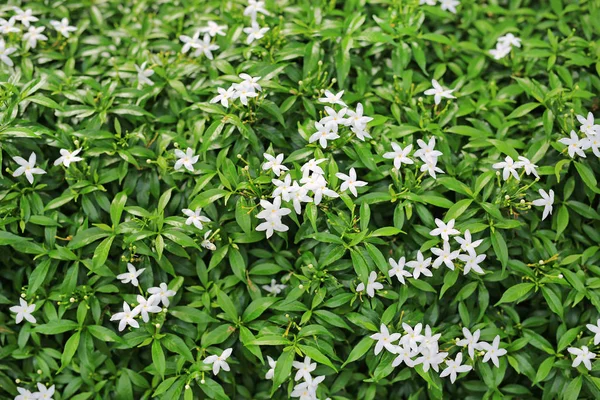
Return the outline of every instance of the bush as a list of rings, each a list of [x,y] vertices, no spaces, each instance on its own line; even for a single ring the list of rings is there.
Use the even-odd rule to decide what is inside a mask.
[[[600,7],[597,1],[470,0],[342,1],[235,1],[205,0],[101,2],[11,0],[0,8],[0,94],[1,198],[0,391],[2,398],[107,399],[265,399],[520,398],[553,399],[600,398],[600,363],[594,359],[600,343],[600,211],[598,186],[600,125],[595,123],[600,85]]]

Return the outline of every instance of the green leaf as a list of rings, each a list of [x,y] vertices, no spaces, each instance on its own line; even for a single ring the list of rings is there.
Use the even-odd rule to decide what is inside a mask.
[[[368,336],[364,336],[356,346],[354,346],[347,359],[342,365],[341,368],[343,369],[346,365],[351,363],[359,359],[367,353],[374,343],[373,339]]]
[[[158,373],[163,380],[166,368],[166,362],[164,352],[160,341],[155,339],[152,343],[151,353],[152,357],[152,362]]]
[[[272,297],[263,297],[253,300],[248,306],[243,313],[242,320],[245,324],[254,320],[264,313],[267,309],[276,303],[279,299]]]
[[[65,344],[61,357],[61,370],[68,366],[70,363],[79,345],[80,339],[80,331],[77,331],[69,338]]]
[[[502,234],[498,229],[492,233],[491,238],[492,245],[495,252],[504,270],[508,262],[508,249],[506,243]]]
[[[36,326],[33,331],[39,333],[47,335],[54,335],[78,329],[79,325],[76,322],[68,320],[56,320],[40,325]]]
[[[594,173],[588,165],[584,163],[576,161],[574,164],[580,176],[584,182],[592,191],[596,193],[600,193],[600,188],[598,187],[598,183],[594,174]]]
[[[271,393],[271,396],[277,389],[288,377],[291,374],[292,364],[294,360],[294,355],[295,353],[293,349],[288,347],[289,348],[284,349],[277,360],[276,365],[274,372],[273,383]]]
[[[110,211],[111,221],[114,227],[119,225],[120,220],[125,204],[127,200],[127,196],[125,192],[119,192],[115,197],[112,202],[110,207]]]
[[[518,107],[506,117],[507,119],[518,118],[522,117],[528,114],[535,109],[541,105],[542,104],[536,103],[527,103]]]
[[[100,340],[104,342],[122,342],[122,338],[117,334],[113,331],[105,327],[98,325],[91,325],[87,327],[88,331],[95,337]]]
[[[514,302],[522,298],[530,292],[536,285],[532,283],[522,283],[511,287],[507,290],[505,292],[500,300],[495,304],[498,305],[504,303]]]
[[[227,294],[221,291],[217,291],[217,302],[220,308],[225,312],[232,322],[237,321],[238,317],[238,313],[235,306]]]

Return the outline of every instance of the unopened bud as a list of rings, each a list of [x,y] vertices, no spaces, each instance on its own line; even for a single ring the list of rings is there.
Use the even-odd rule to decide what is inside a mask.
[[[190,389],[190,385],[188,384],[185,385],[185,390],[189,390]]]
[[[43,372],[41,369],[38,369],[37,372],[40,376]]]
[[[496,175],[499,176],[500,176],[500,171],[496,171]]]
[[[542,265],[544,264],[544,260],[539,260],[539,264]]]
[[[74,303],[76,301],[75,298],[72,297],[68,300],[72,303]]]
[[[202,384],[206,383],[205,382],[205,380],[203,379],[199,382]]]
[[[563,279],[564,275],[563,277],[563,274],[559,274],[558,277],[559,279]]]
[[[504,199],[505,197],[505,200],[509,200],[510,198],[510,196],[509,195],[505,195]]]
[[[300,288],[301,290],[304,288],[303,284],[300,284],[299,286],[299,290]]]
[[[160,324],[158,323],[156,323],[155,326],[156,328],[160,328]]]

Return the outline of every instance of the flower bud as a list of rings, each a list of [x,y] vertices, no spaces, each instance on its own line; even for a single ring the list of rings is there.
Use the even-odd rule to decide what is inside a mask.
[[[68,300],[72,303],[74,303],[76,301],[75,298],[72,297]]]
[[[539,260],[539,264],[542,265],[544,264],[544,260]]]
[[[564,278],[563,274],[559,274],[558,277],[559,279],[563,279]]]
[[[155,326],[156,328],[160,328],[160,324],[158,323],[156,323]]]
[[[190,389],[190,385],[188,384],[185,385],[185,390],[189,390]]]
[[[505,195],[504,199],[505,197],[505,200],[509,200],[510,198],[510,196],[509,195]]]
[[[206,383],[205,382],[205,380],[203,379],[199,382],[202,384]]]
[[[38,369],[37,372],[40,376],[43,372],[41,369]]]
[[[305,288],[304,287],[303,284],[300,284],[299,286],[299,290],[300,288],[301,290]]]

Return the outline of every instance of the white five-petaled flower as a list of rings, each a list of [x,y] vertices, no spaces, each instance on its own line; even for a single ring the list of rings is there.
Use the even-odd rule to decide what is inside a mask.
[[[138,305],[134,308],[133,313],[142,315],[142,320],[147,323],[149,320],[149,313],[158,313],[162,311],[162,308],[158,306],[156,302],[157,300],[156,298],[152,298],[152,296],[146,300],[142,295],[137,295],[136,300],[137,298]]]
[[[194,150],[188,147],[185,153],[182,150],[176,149],[175,152],[176,157],[178,158],[174,166],[174,168],[176,171],[181,169],[182,166],[191,172],[195,171],[194,170],[193,165],[198,161],[199,157],[198,155],[194,155]]]
[[[329,90],[325,90],[324,95],[326,96],[318,99],[319,102],[333,104],[337,104],[344,107],[348,106],[343,102],[341,98],[344,93],[344,89],[336,94],[334,94]]]
[[[437,1],[438,0],[419,0],[419,5],[426,5],[435,6]]]
[[[297,214],[301,214],[301,203],[306,202],[311,202],[314,200],[308,196],[308,190],[304,187],[299,186],[298,182],[294,181],[291,192],[292,192],[291,201],[292,199],[294,209]]]
[[[437,218],[434,221],[437,227],[428,233],[432,236],[441,236],[443,241],[448,241],[450,235],[459,235],[460,231],[454,228],[455,223],[455,219],[451,219],[447,224]]]
[[[368,277],[368,281],[366,287],[366,291],[369,297],[374,297],[375,293],[375,290],[379,290],[383,288],[382,284],[378,282],[376,282],[377,278],[377,273],[373,270]],[[358,284],[356,288],[356,292],[361,292],[365,290],[365,283],[362,282]]]
[[[538,166],[534,164],[527,158],[523,156],[519,156],[518,159],[520,163],[520,165],[525,171],[527,175],[533,174],[535,177],[539,178],[538,171],[537,173],[537,168]]]
[[[322,175],[317,175],[315,179],[310,183],[306,185],[307,188],[313,191],[314,197],[314,205],[319,205],[324,195],[333,198],[339,197],[339,194],[332,190],[327,187],[327,182]]]
[[[303,173],[303,177],[305,178],[309,176],[311,172],[316,174],[323,175],[324,175],[324,172],[322,168],[317,165],[327,160],[326,158],[318,159],[319,160],[314,159],[314,158],[303,164],[301,168],[301,172]]]
[[[266,171],[270,169],[274,172],[276,176],[280,176],[282,171],[287,171],[289,167],[287,167],[282,164],[284,156],[283,152],[275,157],[267,153],[262,154],[267,161],[267,162],[262,165],[262,169]]]
[[[296,375],[293,379],[297,381],[303,378],[307,381],[312,380],[311,372],[315,370],[317,365],[316,363],[311,363],[311,357],[306,356],[303,362],[295,361],[292,362],[293,367],[297,369]]]
[[[418,251],[416,260],[409,261],[406,265],[411,268],[413,268],[413,278],[418,279],[421,274],[430,277],[434,274],[429,270],[431,262],[431,257],[425,259],[421,251]]]
[[[212,355],[205,358],[203,362],[206,364],[212,364],[212,367],[214,375],[217,375],[222,368],[225,371],[230,371],[229,365],[226,361],[230,356],[232,352],[232,348],[228,348],[222,351],[221,356]]]
[[[233,86],[235,90],[233,94],[233,98],[235,99],[239,98],[241,103],[246,106],[248,105],[248,98],[258,97],[258,95],[252,86],[248,84],[245,81],[238,84],[234,84]]]
[[[118,330],[122,331],[129,325],[135,328],[139,328],[139,323],[135,320],[135,316],[137,316],[139,311],[137,310],[131,310],[130,306],[124,300],[123,305],[123,311],[115,314],[111,316],[110,320],[114,321],[118,320],[119,322]]]
[[[23,298],[19,298],[20,305],[10,307],[9,310],[17,314],[15,318],[16,325],[17,324],[21,323],[23,319],[31,323],[36,323],[36,319],[31,313],[35,311],[36,305],[34,304],[29,305]]]
[[[257,218],[264,219],[268,221],[275,220],[280,220],[282,216],[290,214],[291,210],[287,208],[281,208],[281,204],[282,200],[281,197],[275,197],[272,203],[264,199],[260,201],[260,204],[263,208],[263,210],[257,214]]]
[[[71,152],[65,149],[60,149],[61,158],[60,156],[54,163],[55,167],[57,165],[63,164],[67,169],[71,163],[77,162],[83,160],[82,158],[77,156],[81,151],[83,149],[79,148]]]
[[[42,33],[46,28],[42,26],[38,28],[31,26],[25,34],[23,35],[22,39],[27,42],[26,45],[27,48],[36,48],[38,41],[45,41],[49,38]]]
[[[437,80],[433,79],[432,80],[433,89],[429,89],[424,92],[425,95],[433,95],[435,104],[438,105],[441,101],[442,98],[452,99],[457,98],[451,94],[455,89],[445,89],[439,84]]]
[[[36,22],[39,20],[37,17],[33,16],[32,11],[31,9],[23,10],[17,7],[12,8],[16,14],[13,18],[14,18],[20,22],[26,27],[29,27],[31,22]]]
[[[396,367],[403,362],[409,367],[413,367],[415,364],[412,358],[418,354],[418,351],[412,349],[408,344],[402,344],[395,347],[395,353],[397,356],[393,361],[391,366]]]
[[[437,162],[439,156],[444,154],[440,151],[435,149],[436,139],[435,137],[431,137],[428,143],[420,139],[417,140],[417,142],[419,149],[415,151],[414,156],[419,158],[425,163],[431,163],[435,166]]]
[[[47,387],[43,384],[41,383],[37,383],[38,392],[35,394],[35,399],[42,400],[53,400],[53,396],[55,392],[55,386],[53,385],[49,387]]]
[[[34,180],[33,174],[45,174],[46,172],[42,169],[34,166],[37,158],[36,153],[32,152],[28,160],[18,156],[13,157],[13,159],[19,166],[14,172],[12,176],[17,177],[25,174],[26,178],[30,184],[33,184]]]
[[[251,44],[253,41],[262,39],[264,36],[270,29],[269,27],[265,27],[261,28],[256,21],[252,21],[251,27],[247,27],[243,29],[244,33],[246,33],[248,36],[246,40],[246,44]]]
[[[271,196],[274,198],[281,196],[284,201],[290,201],[292,194],[296,189],[293,185],[292,180],[290,174],[286,174],[283,180],[277,179],[272,179],[272,183],[276,187]]]
[[[464,233],[464,238],[456,236],[454,239],[461,245],[461,249],[469,253],[475,253],[475,249],[483,242],[483,239],[472,241],[472,237],[469,229],[467,229]]]
[[[145,270],[145,268],[141,268],[137,270],[136,269],[134,265],[130,263],[127,263],[127,266],[128,272],[121,274],[117,275],[117,279],[124,283],[124,284],[131,283],[132,285],[137,287],[139,284],[137,277]]]
[[[215,97],[210,100],[210,103],[215,103],[220,102],[222,106],[229,108],[229,101],[234,98],[234,96],[236,92],[235,87],[231,86],[227,89],[221,88],[222,87],[217,88],[217,90],[219,94]]]
[[[481,332],[479,329],[472,333],[464,326],[462,330],[464,337],[464,339],[459,340],[457,343],[458,346],[468,346],[468,353],[471,358],[474,359],[475,350],[481,350],[481,344],[479,340]]]
[[[340,190],[343,192],[348,189],[356,198],[358,195],[356,187],[362,187],[367,185],[367,182],[357,180],[356,172],[354,168],[351,168],[348,175],[341,173],[336,173],[336,177],[337,177],[343,180],[342,185],[341,183]]]
[[[521,46],[521,39],[515,36],[511,33],[507,33],[507,34],[498,38],[497,41],[501,46],[511,47],[514,46],[520,48]]]
[[[272,358],[269,356],[267,356],[267,360],[270,368],[267,372],[265,376],[265,379],[269,380],[273,379],[274,375],[274,370],[276,366],[276,361]]]
[[[454,270],[454,265],[453,260],[457,258],[460,252],[459,250],[451,251],[450,245],[448,241],[444,241],[442,249],[438,248],[432,248],[431,251],[433,254],[437,256],[432,265],[432,267],[437,269],[442,264],[446,265],[449,269]]]
[[[390,277],[396,276],[401,284],[405,284],[405,277],[411,277],[412,275],[410,272],[404,269],[406,262],[404,257],[400,257],[397,262],[393,258],[389,258],[389,262],[392,268],[388,272]]]
[[[316,393],[319,384],[324,380],[325,376],[319,376],[308,380],[306,380],[294,386],[293,390],[290,396],[294,398],[299,398],[299,400],[317,400]]]
[[[456,7],[461,4],[459,0],[440,0],[440,6],[442,10],[448,11],[454,14],[458,13],[457,12]]]
[[[263,285],[262,288],[266,291],[272,294],[279,294],[288,286],[283,284],[278,284],[276,280],[272,278],[270,285]]]
[[[447,352],[438,352],[437,349],[423,348],[421,351],[421,356],[414,360],[414,364],[422,364],[424,373],[428,371],[430,367],[437,372],[439,371],[439,365],[444,362],[445,358],[448,354]]]
[[[195,51],[192,55],[195,57],[199,57],[203,54],[210,60],[214,59],[212,52],[214,50],[218,50],[219,46],[215,44],[211,43],[211,38],[209,34],[205,34],[202,40],[198,40],[193,42],[194,43],[192,47],[194,47]]]
[[[594,345],[598,345],[600,342],[600,319],[598,319],[596,323],[596,325],[591,324],[587,324],[586,326],[591,332],[595,334],[594,339]]]
[[[168,289],[167,284],[163,282],[157,287],[153,287],[148,289],[148,291],[151,295],[148,300],[148,302],[157,305],[161,302],[166,307],[168,307],[170,303],[169,298],[175,296],[176,292],[173,290]]]
[[[6,47],[6,42],[2,39],[0,39],[0,61],[10,67],[14,66],[14,64],[12,60],[11,60],[9,56],[14,53],[17,49],[13,47]]]
[[[212,242],[210,240],[210,236],[212,232],[212,230],[208,230],[204,235],[202,243],[201,241],[201,246],[206,249],[211,251],[215,251],[216,249],[216,245]]]
[[[12,17],[8,20],[1,18],[0,19],[0,34],[4,34],[7,35],[11,33],[16,33],[21,32],[19,28],[15,26],[15,21],[16,23],[15,17]]]
[[[208,26],[200,29],[201,33],[207,33],[212,37],[214,37],[218,35],[223,36],[225,36],[225,29],[227,29],[227,26],[223,25],[219,25],[213,21],[208,21]]]
[[[181,50],[183,54],[187,53],[190,49],[194,48],[195,49],[199,49],[202,45],[201,41],[199,38],[200,32],[201,34],[200,30],[197,30],[192,37],[185,35],[180,35],[179,37],[180,41],[184,43],[182,50]]]
[[[408,156],[412,150],[413,145],[411,144],[407,145],[404,149],[394,142],[390,143],[394,151],[384,153],[383,157],[387,159],[393,159],[394,167],[399,170],[402,164],[412,164],[415,162],[408,157]]]
[[[581,132],[582,132],[588,136],[593,135],[600,132],[600,125],[596,124],[593,113],[589,111],[587,118],[581,115],[576,116],[578,120],[581,124],[580,128]]]
[[[401,333],[396,333],[390,334],[388,329],[386,325],[382,323],[380,327],[380,332],[371,335],[370,338],[377,341],[375,348],[375,355],[378,355],[384,348],[392,353],[396,353],[396,345],[392,344],[401,338]]]
[[[332,123],[339,127],[340,125],[345,126],[349,124],[348,119],[344,117],[349,109],[345,108],[345,107],[338,111],[335,111],[332,107],[326,106],[324,108],[327,115],[320,120],[319,122],[324,125]]]
[[[37,396],[27,389],[19,387],[17,387],[17,390],[19,394],[13,399],[16,400],[34,400]]]
[[[468,274],[472,270],[480,274],[484,274],[483,269],[478,265],[485,260],[486,256],[485,254],[478,255],[474,252],[468,252],[466,255],[464,254],[459,255],[458,258],[465,263],[464,268],[464,275]]]
[[[544,206],[543,214],[542,216],[542,220],[545,220],[547,216],[552,214],[553,209],[554,197],[554,192],[551,188],[548,193],[544,189],[539,189],[539,193],[542,198],[534,200],[532,203],[535,206]]]
[[[203,222],[207,223],[211,221],[208,217],[202,216],[201,213],[202,210],[199,206],[195,211],[188,209],[183,209],[182,211],[187,217],[185,224],[188,225],[193,225],[200,230],[203,229]]]
[[[251,20],[256,20],[257,14],[257,13],[261,13],[265,15],[270,15],[268,11],[265,8],[265,3],[264,1],[256,0],[248,0],[248,5],[245,9],[243,15],[246,16],[250,16]]]
[[[574,130],[571,130],[569,138],[561,138],[558,142],[568,146],[567,150],[570,157],[573,158],[575,154],[581,157],[586,158],[584,151],[585,150],[590,147],[590,143],[589,138],[581,139]]]
[[[56,31],[63,35],[64,37],[69,38],[70,34],[70,32],[74,32],[78,29],[77,28],[69,25],[69,22],[67,18],[62,18],[61,21],[51,20],[50,23]]]
[[[253,77],[245,73],[241,73],[238,77],[244,81],[240,82],[248,86],[257,91],[261,91],[262,89],[261,85],[257,82],[262,78],[260,77]]]
[[[518,172],[515,169],[520,168],[524,165],[520,161],[515,162],[510,156],[506,156],[505,161],[493,164],[494,169],[503,169],[502,175],[504,180],[508,180],[511,175],[517,180],[519,181],[520,179]]]
[[[447,367],[441,372],[440,377],[445,377],[449,375],[452,383],[454,383],[457,377],[457,374],[467,372],[472,370],[472,366],[468,365],[461,365],[462,361],[462,353],[457,353],[455,360],[446,360]]]
[[[497,43],[497,45],[495,49],[493,49],[489,50],[490,55],[492,55],[495,60],[499,60],[503,58],[510,53],[511,49],[511,47],[509,46],[505,46],[499,43]]]
[[[485,353],[482,361],[485,363],[491,360],[496,367],[499,367],[499,357],[505,355],[508,350],[499,348],[500,342],[500,337],[501,336],[497,335],[491,344],[484,342],[480,343],[480,348],[485,351]]]
[[[364,128],[369,122],[373,120],[373,118],[369,117],[363,115],[364,109],[362,104],[358,103],[355,111],[351,110],[347,110],[348,117],[347,120],[348,124],[356,128]],[[365,139],[360,139],[363,140]]]
[[[146,68],[147,64],[146,60],[139,66],[136,64],[134,65],[137,72],[138,85],[141,87],[145,85],[153,86],[154,82],[148,78],[154,74],[153,70],[149,68]]]
[[[338,125],[332,122],[323,124],[319,122],[315,122],[315,127],[318,131],[311,135],[309,139],[309,143],[312,143],[318,141],[322,148],[325,149],[328,145],[327,140],[334,140],[340,137],[337,133],[338,129]]]
[[[596,358],[596,353],[590,352],[587,346],[582,346],[582,348],[580,349],[573,347],[568,348],[568,352],[576,356],[572,363],[572,367],[575,368],[582,363],[588,370],[592,370],[591,360]]]
[[[422,323],[418,323],[413,329],[409,324],[403,322],[402,324],[405,334],[400,340],[400,344],[407,346],[413,350],[413,351],[418,352],[419,347],[419,343],[423,341],[424,336],[421,334],[422,328]]]
[[[289,227],[283,223],[280,219],[270,219],[272,220],[267,220],[256,227],[256,231],[266,231],[266,238],[268,239],[272,236],[274,232],[285,232],[289,230]]]

